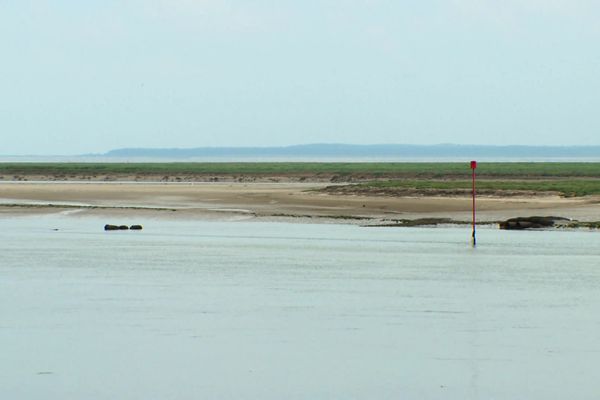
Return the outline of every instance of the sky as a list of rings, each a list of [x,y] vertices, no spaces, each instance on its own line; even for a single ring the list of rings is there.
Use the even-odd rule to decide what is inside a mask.
[[[600,2],[593,0],[353,0],[274,0],[106,0],[66,1],[0,0],[0,154],[8,155],[100,153],[121,147],[279,146],[309,143],[491,144],[556,145],[600,145]]]

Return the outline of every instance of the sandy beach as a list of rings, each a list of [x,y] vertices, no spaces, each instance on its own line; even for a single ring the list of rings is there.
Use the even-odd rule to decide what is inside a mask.
[[[448,218],[458,221],[470,220],[471,213],[471,199],[467,197],[421,197],[361,196],[328,194],[315,191],[327,185],[323,183],[145,183],[123,182],[116,183],[60,182],[6,182],[0,184],[0,212],[5,215],[63,212],[67,210],[74,214],[116,215],[138,213],[151,214],[156,217],[183,218],[251,218],[334,219],[340,222],[355,223],[362,220],[384,221],[389,219]],[[600,199],[594,197],[572,198],[563,198],[556,196],[502,197],[479,197],[477,204],[479,221],[495,221],[517,216],[552,215],[586,221],[600,220]]]

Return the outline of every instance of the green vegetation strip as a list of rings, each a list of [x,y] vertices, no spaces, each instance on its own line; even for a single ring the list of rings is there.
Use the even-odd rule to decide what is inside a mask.
[[[594,179],[572,179],[570,180],[555,180],[535,181],[531,180],[523,181],[509,181],[481,180],[477,182],[477,188],[481,190],[508,191],[557,192],[566,197],[593,195],[600,194],[600,180]],[[406,189],[429,190],[470,190],[472,183],[470,180],[455,180],[447,181],[425,180],[394,180],[390,181],[378,181],[346,186],[351,191],[353,186],[358,191],[364,190],[383,190]]]
[[[267,175],[290,174],[317,175],[321,174],[347,176],[349,175],[377,177],[421,177],[432,178],[455,177],[469,177],[471,172],[467,162],[455,163],[328,163],[292,162],[234,163],[196,163],[179,162],[175,163],[0,163],[0,175],[66,175],[135,174],[183,175],[188,174],[240,175],[247,174]],[[519,177],[523,178],[548,177],[600,177],[600,163],[555,163],[551,162],[539,163],[509,163],[480,163],[477,172],[480,177]]]

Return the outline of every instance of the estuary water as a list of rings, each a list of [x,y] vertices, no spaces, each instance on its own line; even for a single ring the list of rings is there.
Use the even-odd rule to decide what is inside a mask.
[[[533,399],[598,399],[600,388],[600,232],[511,232],[480,228],[476,250],[469,246],[469,228],[365,228],[348,225],[184,221],[153,219],[125,221],[58,215],[27,217],[0,217],[0,399]],[[103,232],[105,223],[143,223],[144,231]]]

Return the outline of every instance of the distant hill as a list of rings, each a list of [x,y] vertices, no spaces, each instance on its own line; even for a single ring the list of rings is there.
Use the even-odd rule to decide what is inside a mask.
[[[126,148],[112,150],[99,156],[107,157],[130,158],[167,158],[171,159],[200,158],[262,158],[278,157],[287,158],[347,157],[366,158],[410,158],[414,157],[441,158],[457,157],[478,158],[492,157],[501,158],[600,158],[600,146],[523,146],[519,145],[503,146],[469,145],[444,144],[432,145],[414,145],[392,144],[359,145],[343,144],[308,144],[279,147],[209,147],[187,148]]]

